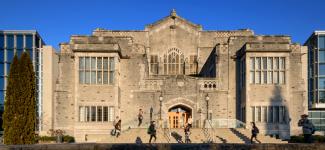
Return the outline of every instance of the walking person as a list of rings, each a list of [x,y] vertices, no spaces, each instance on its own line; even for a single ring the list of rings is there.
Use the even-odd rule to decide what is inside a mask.
[[[117,139],[120,135],[121,133],[121,119],[115,124],[115,129]]]
[[[117,123],[119,119],[119,115],[118,117],[117,115],[113,122],[113,127],[115,128],[111,130],[111,135],[114,136],[116,135],[116,130],[115,126]]]
[[[308,119],[308,115],[304,114],[300,116],[302,117],[301,118],[298,123],[298,126],[302,127],[302,129],[304,136],[304,142],[306,143],[310,143],[314,142],[312,140],[312,134],[314,134],[315,130],[315,128],[311,121]]]
[[[189,116],[187,123],[190,128],[192,128],[192,125],[193,121],[192,116]]]
[[[154,142],[155,140],[156,142],[156,132],[155,121],[151,121],[150,125],[147,132],[150,136],[149,142],[150,144],[153,137],[155,138]]]
[[[255,139],[258,143],[262,143],[257,139],[257,134],[259,133],[259,129],[256,127],[255,122],[251,122],[252,126],[251,134],[252,132],[251,139],[251,144],[253,144],[253,138],[255,138]]]
[[[184,129],[185,137],[185,143],[191,143],[190,136],[189,138],[190,134],[190,126],[187,124]]]
[[[143,113],[142,109],[139,109],[138,118],[139,123],[138,121],[138,126],[139,128],[142,123],[143,117]]]

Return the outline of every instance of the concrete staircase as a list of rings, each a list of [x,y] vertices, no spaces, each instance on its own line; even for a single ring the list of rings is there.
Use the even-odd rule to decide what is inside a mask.
[[[190,138],[192,143],[250,143],[250,138],[251,134],[249,130],[241,128],[219,128],[215,129],[207,128],[192,128],[191,131]],[[137,137],[139,137],[143,143],[149,143],[150,135],[147,134],[147,129],[143,128],[132,128],[134,129],[129,129],[122,131],[121,135],[117,138],[113,136],[106,134],[98,134],[88,135],[88,142],[107,143],[135,143]],[[182,137],[181,139],[184,143],[185,139],[184,130],[182,129],[157,129],[157,141],[152,140],[152,143],[178,143],[175,137],[172,136],[172,132],[176,133]],[[286,143],[288,142],[260,134],[259,133],[258,138],[262,143]]]

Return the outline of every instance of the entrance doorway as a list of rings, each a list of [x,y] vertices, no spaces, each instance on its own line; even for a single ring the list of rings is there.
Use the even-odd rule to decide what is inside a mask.
[[[168,113],[169,121],[170,128],[181,128],[185,126],[188,120],[189,116],[193,115],[192,114],[192,110],[189,108],[183,105],[177,105],[169,109]]]

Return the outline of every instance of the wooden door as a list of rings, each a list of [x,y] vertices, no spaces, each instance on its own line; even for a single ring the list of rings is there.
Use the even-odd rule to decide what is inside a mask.
[[[189,115],[185,112],[169,112],[168,114],[169,118],[169,122],[170,128],[180,128],[184,127],[187,122],[188,116]]]

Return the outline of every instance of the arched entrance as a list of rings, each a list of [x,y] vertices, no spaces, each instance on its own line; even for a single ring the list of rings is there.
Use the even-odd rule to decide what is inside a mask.
[[[168,114],[169,124],[170,128],[181,128],[185,126],[188,120],[189,116],[192,116],[192,109],[186,106],[182,105],[177,105],[172,107],[168,110]]]

